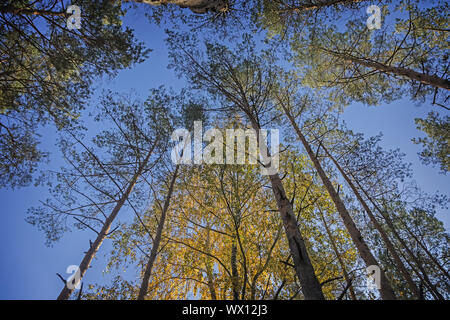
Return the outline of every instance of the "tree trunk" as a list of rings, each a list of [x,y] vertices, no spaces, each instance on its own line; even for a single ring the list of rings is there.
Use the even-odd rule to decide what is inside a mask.
[[[147,294],[149,281],[151,276],[152,268],[157,257],[158,251],[160,244],[163,230],[167,214],[174,188],[174,185],[177,178],[180,164],[177,164],[174,172],[171,179],[168,191],[161,214],[160,220],[158,224],[156,234],[151,251],[148,263],[147,263],[143,278],[137,300],[144,300],[145,295]]]
[[[151,156],[151,152],[149,152],[130,182],[127,188],[106,220],[103,226],[96,239],[86,253],[79,266],[80,276],[80,282],[90,265],[97,252],[105,239],[107,237],[113,222],[127,199],[131,193],[138,179],[142,173],[148,162]],[[65,300],[69,299],[71,295],[75,288],[71,289],[66,285],[60,293],[57,299],[60,300]]]
[[[216,290],[215,289],[214,282],[214,278],[213,267],[211,263],[211,257],[207,255],[205,265],[207,280],[207,282],[208,288],[210,292],[211,300],[217,300]],[[210,227],[209,222],[207,222],[206,237],[206,251],[211,254],[211,248],[210,231]]]
[[[286,196],[286,193],[281,180],[278,174],[269,175],[272,188],[285,231],[288,241],[291,254],[293,258],[296,274],[299,279],[305,299],[310,300],[325,300],[319,281],[318,281],[307,251],[305,243],[299,229],[292,205]],[[253,129],[259,133],[260,127],[254,118],[249,116]],[[260,149],[268,150],[266,142],[259,139],[259,135],[257,133],[257,138]]]
[[[346,54],[333,51],[323,48],[319,48],[323,51],[327,53],[335,56],[344,60],[345,61],[354,63],[386,73],[402,77],[405,77],[418,82],[438,88],[441,88],[446,90],[450,90],[450,81],[439,77],[438,76],[417,72],[411,69],[400,67],[395,67],[383,64],[372,60],[361,58],[355,57],[349,54]]]
[[[228,10],[229,2],[228,0],[127,0],[129,1],[146,3],[152,5],[165,5],[170,4],[177,5],[183,8],[189,8],[195,13],[202,14],[206,13],[210,11],[215,12],[225,12]]]
[[[384,272],[371,252],[360,232],[335,189],[322,167],[319,161],[313,152],[309,144],[291,114],[283,104],[283,108],[285,112],[307,152],[323,183],[334,203],[342,219],[344,224],[350,235],[361,257],[364,261],[367,267],[375,265],[380,267],[380,281],[381,287],[379,291],[383,300],[392,300],[396,299],[394,292]]]
[[[410,288],[412,293],[420,300],[420,292],[418,288],[411,277],[409,272],[406,268],[402,261],[388,236],[382,227],[373,214],[371,210],[367,204],[364,200],[356,187],[340,165],[336,160],[322,144],[321,145],[327,155],[333,162],[337,168],[352,190],[358,200],[363,207],[370,219],[374,226],[380,234],[385,244],[387,249],[394,259],[396,265],[402,275],[407,282]]]
[[[236,242],[233,238],[233,241],[231,249],[231,264],[232,276],[231,283],[232,281],[233,300],[239,300],[239,277],[237,265],[237,247]]]
[[[256,298],[256,287],[257,281],[268,265],[271,258],[272,253],[281,235],[282,228],[279,228],[275,239],[270,248],[268,252],[266,261],[259,271],[257,271],[252,279],[251,284],[251,289],[250,300],[255,300]],[[265,292],[264,293],[262,299],[263,300],[264,300]]]
[[[351,296],[352,300],[357,300],[354,290],[353,285],[351,285],[351,280],[349,275],[347,272],[346,267],[339,251],[335,243],[335,241],[330,229],[329,228],[324,216],[322,212],[320,210],[320,215],[323,222],[332,247],[334,251],[343,272],[344,278],[349,286],[350,298]]]

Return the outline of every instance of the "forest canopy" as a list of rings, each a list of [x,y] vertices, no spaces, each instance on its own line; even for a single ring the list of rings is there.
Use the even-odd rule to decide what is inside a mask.
[[[394,102],[405,101],[426,115],[415,119],[416,135],[403,142],[419,145],[421,166],[445,176],[450,169],[449,90],[448,2],[443,0],[418,1],[414,0],[367,1],[355,0],[248,0],[100,1],[10,0],[0,3],[0,187],[4,189],[47,188],[49,192],[27,210],[26,221],[44,234],[46,246],[54,246],[70,232],[85,236],[83,251],[69,253],[80,261],[73,276],[62,276],[63,270],[50,270],[63,281],[57,299],[218,300],[445,300],[450,298],[449,234],[437,213],[448,209],[447,190],[425,193],[402,149],[385,147],[383,134],[369,135],[353,128],[342,119],[349,107],[393,108]],[[148,85],[146,96],[107,87],[120,73],[143,70],[145,63],[152,63],[153,51],[164,52],[168,70],[182,82],[181,87],[169,81],[162,86]],[[152,40],[154,27],[165,32],[164,49],[148,46],[126,18],[134,15],[145,16],[146,37]],[[100,265],[112,280],[84,281],[93,265]],[[52,128],[57,142],[55,148],[45,148],[44,128]],[[58,166],[48,168],[46,162],[57,157]],[[145,71],[141,77],[162,77]],[[193,157],[189,163],[175,160]]]

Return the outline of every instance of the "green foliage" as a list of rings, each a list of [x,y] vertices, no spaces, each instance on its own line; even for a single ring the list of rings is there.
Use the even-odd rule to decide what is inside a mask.
[[[437,113],[431,111],[426,119],[415,119],[417,128],[427,134],[427,137],[411,139],[414,143],[423,145],[424,149],[420,154],[422,161],[426,164],[438,165],[440,169],[443,173],[447,173],[450,169],[450,116],[444,116],[440,117]]]
[[[35,132],[38,125],[52,122],[59,129],[69,126],[76,121],[90,94],[92,85],[102,75],[113,76],[121,69],[127,68],[142,61],[147,57],[149,51],[134,39],[132,30],[122,27],[120,22],[125,12],[121,7],[110,1],[90,1],[82,0],[75,2],[82,10],[81,30],[68,30],[66,24],[68,16],[65,12],[68,5],[68,1],[23,1],[8,1],[0,6],[0,50],[1,54],[0,81],[0,144],[5,152],[0,165],[2,172],[0,186],[22,186],[30,181],[30,176],[45,153],[39,150]],[[22,152],[12,152],[18,145],[16,140],[21,140]],[[109,24],[104,24],[105,18]]]

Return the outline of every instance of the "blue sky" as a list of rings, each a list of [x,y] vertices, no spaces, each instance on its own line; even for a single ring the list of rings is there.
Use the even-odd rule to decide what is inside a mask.
[[[55,299],[62,287],[62,282],[56,276],[57,272],[64,276],[66,268],[70,265],[77,265],[93,236],[90,232],[75,231],[67,234],[51,248],[44,246],[44,235],[34,227],[25,222],[26,212],[28,208],[39,204],[39,200],[44,200],[49,196],[46,188],[30,187],[14,190],[0,190],[1,215],[0,234],[0,299]],[[382,144],[385,148],[400,148],[406,155],[406,161],[411,162],[415,179],[424,191],[431,193],[439,191],[448,195],[448,177],[439,174],[437,169],[422,165],[417,155],[421,148],[411,142],[411,138],[421,135],[415,128],[414,118],[424,116],[433,107],[425,105],[419,107],[407,100],[400,101],[375,107],[369,107],[357,104],[349,106],[345,111],[343,117],[350,128],[357,132],[362,132],[369,136],[383,132],[384,136]],[[119,76],[111,80],[104,79],[97,82],[100,88],[108,88],[114,91],[127,92],[134,90],[144,98],[150,88],[164,85],[178,89],[183,86],[184,81],[176,78],[172,70],[167,69],[168,53],[164,43],[165,34],[162,28],[149,24],[147,19],[142,15],[130,13],[125,17],[125,24],[134,28],[139,39],[145,41],[146,45],[153,50],[148,60],[132,69],[120,72]],[[102,275],[106,262],[105,255],[110,251],[110,243],[106,242],[101,248],[89,271],[84,279],[86,283],[105,282],[109,278]],[[56,135],[53,128],[44,128],[42,132],[42,148],[52,152],[51,161],[47,167],[57,170],[61,163],[58,157],[58,152],[54,144]],[[444,221],[447,231],[450,227],[450,219],[447,212],[440,211],[438,217]]]

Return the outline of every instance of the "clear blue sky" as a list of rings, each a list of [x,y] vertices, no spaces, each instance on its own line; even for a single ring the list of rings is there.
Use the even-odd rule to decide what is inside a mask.
[[[62,287],[62,282],[56,276],[56,271],[64,276],[68,265],[78,265],[93,236],[92,232],[81,232],[77,230],[67,234],[50,249],[44,245],[44,235],[35,228],[24,221],[28,207],[38,205],[39,200],[45,200],[48,196],[47,188],[36,188],[32,186],[13,191],[0,190],[1,215],[0,234],[0,299],[55,299]],[[414,118],[423,116],[431,109],[429,105],[418,107],[405,99],[391,104],[374,107],[367,107],[360,105],[352,105],[345,110],[344,117],[350,129],[370,135],[384,133],[383,147],[388,148],[399,148],[407,155],[405,159],[413,164],[414,177],[425,192],[433,193],[438,190],[449,195],[448,177],[439,174],[437,169],[422,165],[417,157],[420,147],[413,144],[410,139],[419,135],[414,124]],[[126,16],[125,24],[135,28],[137,37],[145,42],[148,47],[153,49],[149,59],[144,63],[132,69],[120,72],[119,76],[111,81],[102,79],[98,84],[102,88],[108,88],[122,92],[126,92],[133,89],[145,98],[149,88],[165,85],[178,89],[183,86],[183,80],[177,79],[171,70],[167,70],[168,55],[164,42],[165,34],[161,28],[149,24],[147,19],[142,15],[130,13]],[[85,283],[104,282],[109,279],[101,274],[106,265],[105,254],[109,253],[110,245],[107,241],[101,248],[89,271],[84,279]],[[55,131],[51,128],[47,128],[42,131],[42,148],[52,152],[50,167],[56,171],[61,164],[58,152],[54,144]],[[438,216],[445,224],[447,231],[450,227],[450,220],[448,213],[440,212]]]

